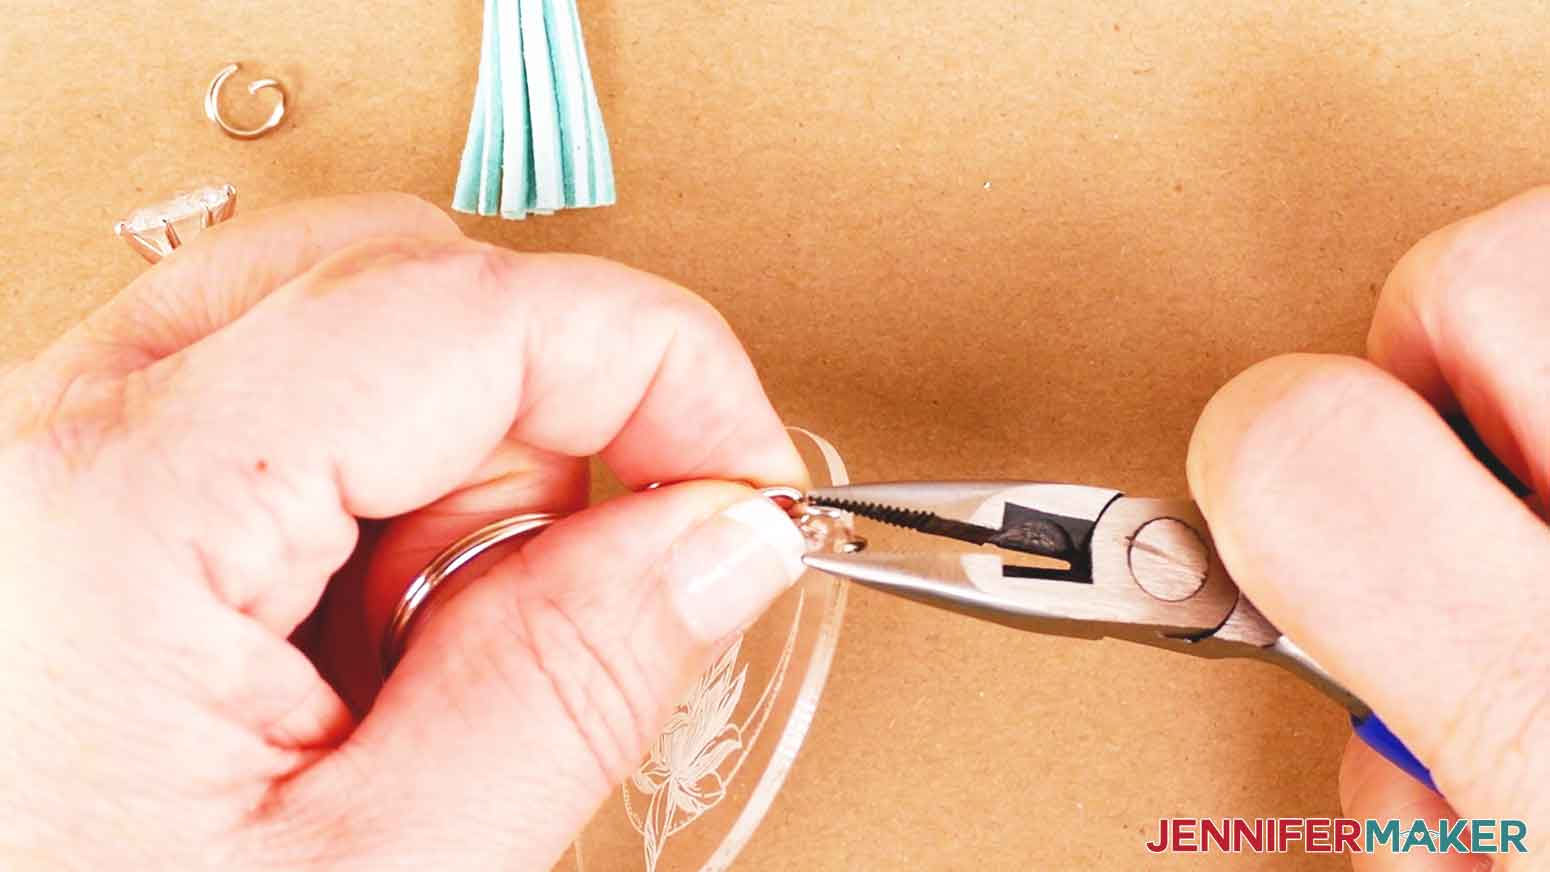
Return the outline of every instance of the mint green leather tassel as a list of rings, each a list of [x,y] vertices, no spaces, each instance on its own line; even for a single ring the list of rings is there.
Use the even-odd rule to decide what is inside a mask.
[[[611,155],[589,67],[575,0],[486,0],[478,82],[452,208],[469,213],[519,219],[531,213],[547,214],[562,208],[611,205],[615,200]]]

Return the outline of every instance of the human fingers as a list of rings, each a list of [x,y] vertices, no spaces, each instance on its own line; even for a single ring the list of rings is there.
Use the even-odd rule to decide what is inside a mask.
[[[1550,724],[1545,717],[1550,654],[1540,634],[1550,609],[1542,568],[1550,558],[1550,536],[1542,522],[1471,456],[1435,410],[1418,395],[1372,365],[1352,358],[1304,355],[1278,358],[1249,369],[1214,397],[1197,427],[1190,454],[1190,484],[1208,519],[1226,567],[1264,613],[1377,711],[1427,764],[1444,792],[1460,808],[1545,821],[1550,800],[1540,788],[1550,776]]]
[[[1496,456],[1543,498],[1550,485],[1550,353],[1550,248],[1550,188],[1539,188],[1429,235],[1406,254],[1386,281],[1368,339],[1368,356],[1445,411],[1461,409]]]
[[[145,271],[120,293],[61,338],[44,356],[69,376],[84,368],[120,373],[137,369],[187,346],[236,320],[271,292],[333,254],[356,243],[377,237],[415,237],[450,240],[462,235],[447,213],[416,197],[394,193],[366,193],[299,201],[243,214],[206,229],[174,253]]]
[[[705,669],[718,644],[751,621],[801,573],[802,536],[777,504],[739,484],[700,482],[625,495],[569,517],[552,526],[436,608],[418,632],[360,728],[332,759],[322,761],[276,795],[282,824],[331,812],[330,850],[373,863],[435,864],[452,868],[548,869],[607,795],[635,769],[691,678]],[[718,759],[737,744],[711,712],[695,712],[673,735],[673,761]],[[644,814],[675,814],[673,807],[655,803]],[[665,787],[669,802],[693,785]]]

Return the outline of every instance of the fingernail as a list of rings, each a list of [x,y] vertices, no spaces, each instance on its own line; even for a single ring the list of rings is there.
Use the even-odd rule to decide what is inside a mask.
[[[733,504],[701,524],[678,543],[668,561],[665,574],[675,607],[689,631],[702,642],[711,643],[737,631],[750,623],[803,573],[804,539],[791,518],[772,501],[760,495]]]

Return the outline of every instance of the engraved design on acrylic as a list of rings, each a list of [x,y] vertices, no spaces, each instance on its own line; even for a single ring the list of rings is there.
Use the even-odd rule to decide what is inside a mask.
[[[732,723],[732,716],[745,689],[748,666],[737,662],[743,637],[734,640],[711,669],[697,681],[650,749],[647,759],[622,788],[624,806],[631,823],[643,839],[645,872],[654,872],[667,840],[721,802],[729,785],[759,737],[785,677],[793,651],[806,594],[799,590],[796,610],[780,658],[764,691],[742,723]]]

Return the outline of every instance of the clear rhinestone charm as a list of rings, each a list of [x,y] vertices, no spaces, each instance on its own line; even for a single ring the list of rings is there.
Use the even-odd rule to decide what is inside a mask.
[[[178,194],[165,201],[137,209],[115,226],[115,232],[148,261],[155,263],[196,235],[202,229],[230,218],[235,211],[236,193],[233,186],[227,184],[207,186]]]
[[[797,510],[796,521],[810,552],[852,553],[863,550],[866,546],[866,540],[855,532],[852,515],[839,510],[801,503]]]
[[[868,542],[854,532],[853,515],[842,510],[812,505],[804,500],[802,490],[785,486],[765,487],[761,492],[788,512],[802,534],[809,553],[825,552],[850,553],[863,550]]]

